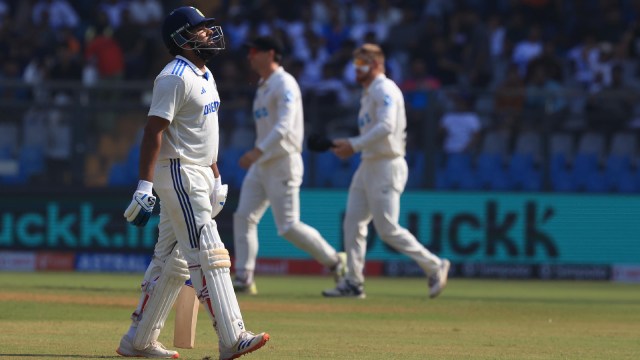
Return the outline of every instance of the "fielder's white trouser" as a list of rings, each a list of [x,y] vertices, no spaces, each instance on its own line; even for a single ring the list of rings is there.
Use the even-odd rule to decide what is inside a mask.
[[[301,155],[297,153],[270,160],[266,162],[253,164],[245,177],[242,184],[238,208],[234,214],[235,267],[237,276],[245,278],[253,275],[258,249],[257,225],[270,204],[279,235],[294,245],[308,253],[319,262],[328,267],[334,266],[337,261],[337,255],[335,250],[321,235],[315,228],[300,222],[300,211],[299,192],[303,174],[303,163]]]
[[[428,275],[438,270],[441,263],[441,259],[430,252],[407,230],[398,224],[400,205],[400,197],[407,182],[408,168],[405,159],[401,157],[387,159],[363,160],[354,174],[349,190],[346,213],[343,226],[345,246],[348,256],[347,264],[348,269],[346,278],[352,282],[360,284],[364,283],[364,268],[366,249],[366,238],[368,231],[368,224],[373,219],[374,226],[381,239],[400,252],[405,254],[414,260]]]
[[[165,263],[176,246],[184,260],[200,300],[206,307],[222,344],[228,348],[235,344],[244,328],[243,322],[233,289],[229,272],[230,264],[228,253],[220,239],[215,221],[211,219],[211,205],[209,195],[213,190],[213,173],[209,167],[182,163],[176,159],[168,161],[161,161],[156,165],[154,180],[154,188],[160,199],[159,237],[154,252],[154,258],[158,258],[158,263]],[[176,295],[184,281],[175,284]]]

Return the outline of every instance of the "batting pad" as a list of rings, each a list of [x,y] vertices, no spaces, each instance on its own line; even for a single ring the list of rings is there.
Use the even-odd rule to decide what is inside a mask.
[[[241,334],[245,329],[238,303],[232,284],[230,274],[231,263],[228,251],[220,240],[215,227],[208,225],[203,227],[201,243],[202,247],[207,249],[202,249],[199,254],[201,269],[203,275],[206,280],[206,284],[210,297],[212,307],[217,325],[217,330],[221,343],[228,348],[234,346]]]
[[[148,347],[157,337],[177,297],[182,286],[190,277],[186,260],[182,259],[177,251],[174,251],[165,263],[161,274],[155,285],[143,310],[142,314],[142,318],[139,323],[133,341],[133,345],[135,349],[142,350]]]

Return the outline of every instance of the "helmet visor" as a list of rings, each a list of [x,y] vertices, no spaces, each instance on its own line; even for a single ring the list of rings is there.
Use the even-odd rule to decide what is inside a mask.
[[[190,44],[193,50],[221,50],[225,49],[225,44],[224,35],[221,26],[213,25],[213,21],[208,21],[202,23],[202,24],[189,29],[184,29],[181,33],[177,32],[173,34],[174,41],[182,48],[187,44]],[[198,32],[207,28],[209,34],[204,41],[199,39]]]

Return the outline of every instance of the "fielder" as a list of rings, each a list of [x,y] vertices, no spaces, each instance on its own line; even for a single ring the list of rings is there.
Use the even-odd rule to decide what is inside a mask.
[[[253,115],[257,131],[257,137],[254,148],[243,155],[240,160],[240,166],[249,170],[242,184],[238,208],[234,214],[235,269],[237,274],[233,284],[236,291],[251,294],[257,293],[254,277],[254,272],[258,248],[257,226],[268,206],[271,206],[279,235],[306,252],[333,272],[337,280],[344,274],[346,259],[345,253],[338,253],[327,242],[316,229],[300,222],[299,190],[303,176],[303,162],[301,154],[304,134],[303,108],[300,89],[294,77],[285,71],[280,65],[283,48],[279,41],[271,37],[259,37],[245,45],[249,48],[248,58],[251,68],[261,76],[253,104]]]
[[[214,20],[204,17],[200,11],[192,7],[181,7],[169,13],[162,26],[163,40],[174,58],[155,79],[152,100],[141,146],[140,180],[132,201],[124,214],[127,220],[137,226],[145,226],[155,205],[154,188],[161,199],[159,234],[152,261],[144,276],[140,301],[132,316],[132,323],[128,332],[122,337],[117,353],[126,357],[179,358],[178,352],[166,349],[157,339],[169,312],[183,284],[191,277],[200,301],[208,311],[219,339],[220,359],[233,359],[262,347],[270,338],[266,333],[254,334],[246,330],[231,282],[229,254],[220,238],[213,218],[220,209],[219,198],[222,192],[221,178],[216,164],[219,144],[218,111],[220,101],[215,81],[205,63],[225,46],[221,27],[213,25]]]
[[[364,89],[361,99],[361,106],[358,117],[359,136],[351,138],[334,140],[332,151],[339,157],[346,160],[356,152],[361,152],[361,162],[353,177],[349,190],[346,212],[343,228],[347,258],[347,273],[344,279],[338,283],[336,288],[323,291],[325,297],[350,297],[365,298],[363,272],[365,261],[367,228],[371,219],[381,239],[400,252],[406,254],[418,263],[428,276],[429,293],[431,298],[436,297],[446,285],[450,264],[448,260],[441,259],[424,248],[409,231],[398,225],[400,202],[400,197],[404,189],[408,175],[408,168],[405,159],[406,116],[403,95],[395,83],[386,77],[384,71],[384,56],[379,46],[372,44],[365,44],[354,51],[354,63],[356,70],[356,80]]]

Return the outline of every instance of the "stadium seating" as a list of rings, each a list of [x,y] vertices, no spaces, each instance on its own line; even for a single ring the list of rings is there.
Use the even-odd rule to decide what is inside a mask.
[[[572,135],[568,133],[563,132],[561,133],[552,133],[549,140],[549,150],[550,164],[549,164],[551,184],[553,190],[558,192],[571,191],[575,190],[571,174],[571,167],[573,160],[575,150],[574,147]]]
[[[600,168],[600,165],[605,153],[605,139],[602,134],[591,132],[587,132],[582,135],[579,141],[577,154],[575,156],[572,169],[572,180],[576,190],[581,191],[587,191],[600,192],[605,191],[606,187],[605,177]]]
[[[311,186],[311,171],[312,173],[311,164],[311,155],[309,151],[308,150],[304,150],[301,155],[302,155],[303,164],[304,170],[303,177],[303,181],[301,187],[302,187],[306,188]]]
[[[332,176],[340,166],[340,161],[333,153],[329,152],[325,152],[321,153],[316,153],[314,161],[315,163],[315,172],[313,176],[313,182],[314,186],[319,187],[326,187],[331,185]]]
[[[608,190],[626,193],[636,192],[638,188],[633,168],[637,158],[637,140],[634,133],[620,132],[613,135],[611,142],[610,150],[606,160],[605,175]]]
[[[140,144],[134,144],[129,151],[127,155],[126,163],[127,171],[131,176],[138,177],[137,175],[139,171],[140,151]]]
[[[605,177],[607,188],[619,192],[634,192],[634,187],[635,189],[633,178],[634,175],[632,169],[630,157],[624,155],[610,154],[606,160]]]
[[[550,171],[551,185],[553,190],[559,192],[565,192],[574,191],[575,187],[572,180],[571,170],[569,162],[565,154],[560,153],[551,154],[550,165]]]
[[[507,132],[499,130],[494,130],[486,133],[483,138],[480,152],[476,161],[476,168],[475,173],[477,181],[477,185],[479,188],[495,190],[510,190],[510,183],[507,172],[505,170],[505,160],[508,154],[508,142],[509,136]]]
[[[112,165],[109,172],[108,179],[108,185],[117,187],[118,186],[124,186],[135,185],[137,181],[137,176],[135,177],[130,176],[126,162],[117,162]]]
[[[532,154],[514,153],[510,159],[508,170],[509,180],[509,189],[516,190],[539,191],[542,187],[542,179],[541,172],[536,167]]]
[[[571,179],[575,190],[582,191],[587,191],[587,185],[591,188],[598,188],[597,184],[597,180],[599,172],[599,167],[597,155],[590,153],[578,153],[575,157],[571,174]]]
[[[471,155],[464,153],[455,153],[451,154],[447,154],[443,167],[439,168],[436,178],[436,187],[439,189],[462,189],[469,190],[477,188],[477,183],[474,174],[472,164],[472,159]]]
[[[480,153],[477,158],[476,162],[475,175],[478,188],[494,190],[510,190],[510,184],[504,166],[503,158],[501,154],[491,153]]]
[[[409,150],[406,155],[406,160],[408,165],[409,171],[408,179],[406,187],[409,189],[417,189],[421,188],[425,185],[426,175],[426,160],[424,152],[421,150]]]
[[[23,147],[20,153],[19,157],[19,161],[20,171],[27,177],[34,175],[43,173],[45,170],[45,164],[44,153],[42,148],[38,146],[31,146],[27,147]]]
[[[333,172],[329,178],[329,183],[330,187],[337,188],[341,188],[345,189],[349,187],[351,180],[356,168],[360,160],[359,153],[346,160],[342,160],[338,159],[337,164]],[[329,154],[335,157],[335,155],[331,153]]]
[[[239,166],[238,162],[241,157],[249,148],[241,149],[243,148],[229,148],[220,150],[218,161],[218,167],[220,172],[223,177],[223,182],[236,189],[240,189],[245,175],[247,171]]]
[[[510,182],[509,187],[514,190],[519,190],[538,191],[542,189],[542,176],[539,168],[539,164],[542,157],[542,149],[541,138],[538,133],[532,131],[529,131],[518,134],[514,151],[509,161],[508,173]]]

